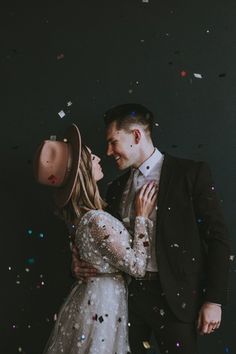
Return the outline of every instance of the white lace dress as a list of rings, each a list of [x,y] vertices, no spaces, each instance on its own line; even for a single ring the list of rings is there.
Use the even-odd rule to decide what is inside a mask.
[[[91,278],[85,283],[77,281],[65,301],[59,313],[53,330],[46,347],[44,353],[89,354],[125,354],[129,352],[128,331],[127,289],[122,272],[126,272],[135,277],[141,277],[145,274],[147,255],[147,251],[149,244],[148,235],[153,224],[149,219],[142,217],[135,217],[135,229],[132,249],[131,245],[131,237],[121,222],[109,214],[103,211],[92,210],[86,213],[82,218],[76,233],[76,242],[82,259],[91,263],[99,270],[99,276]]]

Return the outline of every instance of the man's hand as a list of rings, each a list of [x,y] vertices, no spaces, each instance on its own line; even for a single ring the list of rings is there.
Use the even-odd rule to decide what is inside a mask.
[[[202,306],[199,312],[198,320],[198,324],[197,327],[201,335],[202,334],[209,334],[213,332],[217,329],[219,328],[221,321],[222,310],[220,305],[208,302],[205,302]]]
[[[71,249],[72,251],[72,262],[71,269],[74,276],[78,279],[84,281],[82,282],[86,282],[90,276],[91,277],[96,276],[98,270],[91,265],[91,264],[81,260],[79,257],[79,254],[77,249],[75,245],[73,245]]]

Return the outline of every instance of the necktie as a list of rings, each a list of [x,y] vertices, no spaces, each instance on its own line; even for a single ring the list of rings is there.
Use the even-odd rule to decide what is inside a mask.
[[[135,216],[134,203],[136,192],[138,188],[138,178],[140,174],[140,173],[139,169],[132,169],[130,177],[129,189],[127,195],[125,199],[124,208],[122,213],[123,217],[123,221],[128,229],[132,228]]]

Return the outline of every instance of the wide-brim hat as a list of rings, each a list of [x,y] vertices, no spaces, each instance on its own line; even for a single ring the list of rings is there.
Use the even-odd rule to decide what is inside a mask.
[[[65,133],[63,141],[45,140],[39,147],[36,152],[34,160],[34,173],[36,180],[40,183],[54,188],[54,199],[57,206],[61,208],[65,206],[69,201],[75,187],[79,171],[81,156],[81,137],[79,129],[76,124],[72,124]]]

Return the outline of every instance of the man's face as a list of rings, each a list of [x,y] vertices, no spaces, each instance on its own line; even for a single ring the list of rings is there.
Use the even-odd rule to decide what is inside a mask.
[[[112,156],[115,160],[117,166],[121,171],[129,167],[134,165],[137,159],[137,153],[138,155],[137,146],[135,143],[135,140],[133,132],[128,132],[124,129],[118,130],[116,126],[116,122],[112,122],[108,127],[106,132],[107,146],[107,155]]]

